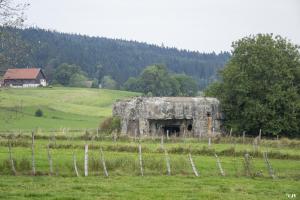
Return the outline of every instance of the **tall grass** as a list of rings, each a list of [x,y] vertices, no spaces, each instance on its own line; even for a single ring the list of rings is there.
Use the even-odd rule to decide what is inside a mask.
[[[79,173],[83,177],[84,149],[84,144],[89,142],[89,176],[103,176],[103,168],[100,158],[100,146],[104,151],[104,155],[108,172],[110,176],[126,175],[136,176],[140,176],[140,169],[138,157],[138,144],[131,141],[129,142],[95,141],[59,140],[56,144],[50,140],[51,154],[53,160],[54,176],[75,176],[72,156],[74,151],[76,156]],[[169,153],[172,175],[189,176],[193,176],[192,168],[188,159],[188,154],[192,153],[196,167],[202,176],[219,176],[219,173],[214,155],[217,152],[227,176],[263,176],[268,177],[268,171],[263,160],[261,151],[257,152],[242,150],[237,150],[234,146],[228,145],[228,148],[218,149],[218,145],[224,144],[215,144],[210,148],[205,145],[196,146],[192,146],[193,143],[170,143],[166,142],[164,146]],[[143,164],[145,176],[158,176],[167,174],[167,170],[164,155],[159,142],[142,141],[143,151]],[[300,178],[299,170],[300,164],[299,154],[281,154],[280,151],[276,152],[269,151],[268,153],[271,163],[279,177],[289,177]],[[12,155],[16,167],[17,175],[31,175],[31,157],[30,140],[25,138],[14,139],[12,147]],[[47,154],[47,150],[48,140],[41,139],[37,139],[35,144],[36,154],[36,163],[37,175],[49,175],[49,166]],[[0,153],[0,174],[5,175],[12,175],[11,165],[9,159],[7,140],[1,140]],[[249,174],[245,173],[245,165],[244,156],[246,152],[252,157],[250,162],[251,168]]]

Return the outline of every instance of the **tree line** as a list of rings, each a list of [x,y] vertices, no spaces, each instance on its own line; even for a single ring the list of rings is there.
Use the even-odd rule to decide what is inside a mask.
[[[133,41],[128,41],[116,39],[111,39],[99,37],[91,37],[83,35],[69,34],[35,28],[20,29],[9,27],[0,27],[1,33],[0,38],[2,45],[0,45],[0,67],[2,72],[9,67],[36,67],[43,68],[50,82],[54,80],[54,75],[57,68],[64,63],[78,66],[88,79],[101,84],[103,78],[113,80],[120,88],[131,77],[136,77],[148,66],[159,64],[165,65],[171,73],[176,73],[189,75],[197,82],[197,86],[200,90],[204,88],[210,83],[217,79],[217,71],[223,67],[230,56],[229,52],[213,53],[202,53],[154,45]]]

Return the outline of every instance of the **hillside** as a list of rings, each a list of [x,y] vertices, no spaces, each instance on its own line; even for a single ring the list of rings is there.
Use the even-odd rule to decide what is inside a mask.
[[[216,74],[219,69],[222,68],[230,56],[229,52],[222,52],[219,54],[213,53],[202,53],[182,50],[132,41],[128,41],[116,39],[111,39],[99,37],[92,37],[81,35],[62,33],[33,28],[23,30],[19,29],[6,29],[10,35],[20,39],[15,39],[9,40],[5,38],[5,34],[1,34],[1,40],[3,44],[0,48],[0,58],[6,57],[5,61],[1,61],[0,69],[1,67],[3,72],[7,67],[22,67],[33,66],[46,69],[49,78],[51,79],[55,68],[62,63],[77,64],[92,79],[98,79],[101,70],[101,75],[109,75],[121,85],[130,77],[137,77],[145,67],[154,64],[165,64],[171,72],[178,73],[184,73],[193,77],[197,82],[200,89],[206,87],[208,83],[216,79]],[[20,49],[18,57],[16,54],[16,49]]]
[[[36,89],[8,89],[0,90],[0,130],[34,129],[39,127],[45,129],[74,128],[96,128],[104,117],[110,116],[112,111],[111,108],[112,104],[115,100],[138,95],[137,93],[112,90],[86,89],[71,88],[40,88]],[[41,117],[36,117],[35,112],[38,108],[42,109],[44,115]]]

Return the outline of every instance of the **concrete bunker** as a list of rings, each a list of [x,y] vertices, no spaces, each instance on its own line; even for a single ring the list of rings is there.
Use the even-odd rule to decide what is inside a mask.
[[[131,99],[119,101],[116,102],[113,107],[113,115],[121,117],[121,133],[131,135],[142,135],[155,136],[166,135],[179,137],[185,135],[193,136],[206,135],[209,127],[214,128],[215,132],[220,130],[221,117],[219,105],[219,101],[215,98],[195,97],[136,97]],[[210,121],[210,125],[208,125],[208,121]]]

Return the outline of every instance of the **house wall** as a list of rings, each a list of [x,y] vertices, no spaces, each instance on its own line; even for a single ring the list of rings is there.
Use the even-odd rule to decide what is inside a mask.
[[[42,71],[40,71],[36,79],[36,83],[37,82],[42,86],[44,87],[47,86],[46,77],[40,72]]]
[[[26,79],[27,80],[21,79],[14,79],[12,80],[4,80],[4,84],[5,86],[16,87],[24,87],[22,86],[26,87],[38,85],[38,82],[34,79],[30,80]]]

